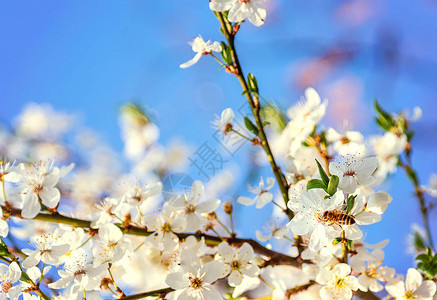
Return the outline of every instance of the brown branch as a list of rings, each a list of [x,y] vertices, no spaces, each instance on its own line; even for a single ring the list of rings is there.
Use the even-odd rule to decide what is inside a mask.
[[[269,249],[263,246],[255,240],[244,238],[223,238],[201,233],[181,233],[177,234],[180,239],[184,239],[192,235],[199,239],[203,237],[205,239],[205,243],[210,246],[215,246],[219,244],[223,241],[227,241],[229,244],[236,245],[242,245],[243,243],[247,243],[251,245],[256,253],[269,258],[265,265],[289,265],[299,267],[304,261],[300,259],[297,259],[275,251]],[[38,213],[34,219],[44,221],[70,225],[76,227],[86,228],[90,229],[91,223],[90,221],[64,216],[58,213],[49,214],[47,213]],[[126,226],[122,224],[115,224],[126,234],[141,236],[148,236],[153,233],[145,228],[141,228],[133,226]],[[21,210],[19,209],[1,206],[6,213],[12,216],[21,217]]]

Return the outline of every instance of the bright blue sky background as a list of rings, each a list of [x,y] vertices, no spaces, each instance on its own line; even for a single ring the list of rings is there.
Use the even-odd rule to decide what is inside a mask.
[[[244,100],[237,81],[230,75],[217,71],[217,63],[205,57],[194,67],[184,70],[179,69],[178,65],[194,56],[186,42],[201,33],[205,39],[221,40],[218,25],[205,0],[142,1],[36,1],[4,2],[0,12],[0,121],[10,124],[27,102],[50,103],[56,109],[75,113],[81,117],[82,123],[98,132],[116,149],[122,150],[117,119],[120,105],[130,100],[137,100],[151,109],[161,130],[161,140],[165,143],[174,136],[182,137],[196,149],[215,132],[208,124],[225,107],[240,107]],[[372,123],[372,101],[376,96],[388,111],[398,111],[420,105],[424,111],[423,118],[415,124],[417,135],[414,141],[414,163],[420,171],[422,182],[426,183],[431,172],[436,172],[437,129],[435,116],[437,112],[437,5],[431,0],[412,1],[404,0],[379,1],[375,0],[329,1],[272,0],[268,2],[268,16],[265,26],[257,28],[248,23],[243,25],[236,41],[244,70],[256,74],[263,96],[268,99],[273,99],[286,108],[298,100],[306,85],[312,85],[331,102],[324,124],[342,126],[344,116],[351,116],[351,127],[369,133],[378,131]],[[390,179],[385,187],[395,196],[382,222],[369,228],[367,240],[374,243],[390,236],[386,262],[404,272],[412,263],[411,257],[404,253],[405,237],[413,220],[419,220],[419,212],[409,182],[400,174]],[[258,220],[259,212],[253,212],[247,219]],[[252,222],[250,227],[241,224],[248,235]]]

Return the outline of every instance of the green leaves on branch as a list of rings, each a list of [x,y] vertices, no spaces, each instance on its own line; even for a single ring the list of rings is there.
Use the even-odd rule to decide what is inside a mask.
[[[427,247],[427,249],[426,253],[418,255],[416,258],[416,260],[420,261],[417,266],[417,268],[423,272],[426,278],[431,280],[432,279],[437,275],[437,254],[432,255],[432,251],[430,247]]]
[[[7,257],[9,257],[11,254],[7,246],[3,240],[3,239],[0,238],[0,256]]]
[[[339,180],[338,176],[334,175],[333,175],[329,178],[323,168],[317,160],[316,161],[319,171],[320,177],[323,179],[311,179],[307,184],[307,190],[313,189],[316,188],[320,188],[326,191],[329,195],[329,196],[333,196],[336,192],[338,187],[339,181]]]
[[[307,184],[307,190],[318,188],[324,189],[325,191],[326,187],[326,186],[321,180],[317,179],[311,179]]]
[[[257,136],[258,136],[259,131],[258,129],[247,116],[246,118],[245,116],[244,121],[245,125],[247,129]]]
[[[385,131],[390,131],[390,130],[394,125],[395,127],[395,122],[390,114],[384,110],[382,108],[379,104],[375,98],[374,104],[377,114],[378,112],[378,117],[375,119],[377,124]]]
[[[233,63],[231,49],[226,43],[222,41],[221,44],[222,49],[221,53],[220,53],[223,60],[227,65],[232,65]]]
[[[247,76],[247,82],[249,90],[250,90],[257,96],[259,95],[259,91],[256,77],[252,74],[250,72]]]
[[[334,195],[337,190],[339,182],[339,177],[335,175],[333,175],[329,180],[329,182],[327,188],[327,193],[332,196],[333,195]]]
[[[357,195],[350,195],[347,200],[346,205],[347,203],[347,213],[348,213],[353,209]]]
[[[317,159],[316,158],[316,162],[319,172],[320,176],[322,180],[325,185],[326,186],[327,186],[329,182],[329,178],[321,165]]]

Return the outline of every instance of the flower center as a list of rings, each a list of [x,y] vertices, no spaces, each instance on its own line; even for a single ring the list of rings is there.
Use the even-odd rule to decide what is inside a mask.
[[[238,2],[243,3],[248,3],[252,0],[238,0]]]
[[[3,293],[8,293],[8,292],[12,286],[12,283],[8,281],[4,281],[6,282],[2,282],[1,288]]]
[[[186,214],[190,214],[195,212],[195,209],[193,205],[189,205],[185,207],[185,212]]]
[[[39,194],[39,192],[44,188],[40,185],[35,185],[33,191],[35,194]]]
[[[343,174],[343,177],[349,176],[353,176],[357,173],[355,171],[349,170]]]
[[[406,300],[407,299],[419,299],[419,296],[417,295],[413,295],[415,294],[411,291],[406,291],[404,296]]]
[[[85,270],[81,269],[82,270],[76,270],[78,271],[74,272],[74,276],[82,275],[86,274]]]
[[[165,222],[162,226],[162,231],[165,232],[170,232],[171,230],[170,231],[171,227],[170,224],[166,223]]]
[[[336,277],[335,282],[335,287],[338,289],[343,289],[345,285],[344,280],[344,278]]]
[[[239,261],[233,261],[231,264],[231,266],[232,268],[237,270],[238,268],[239,270],[240,265]]]
[[[375,268],[369,268],[369,270],[368,268],[366,272],[365,272],[367,276],[371,278],[375,278],[378,277],[378,273],[377,273]]]
[[[193,279],[193,277],[189,277],[190,282],[190,286],[195,289],[201,288],[202,287],[202,283],[203,279],[201,278],[194,277]]]

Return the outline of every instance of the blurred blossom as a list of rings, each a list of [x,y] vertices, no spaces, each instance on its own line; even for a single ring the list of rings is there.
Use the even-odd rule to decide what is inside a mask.
[[[71,116],[61,112],[53,110],[51,106],[47,104],[42,104],[30,103],[25,108],[21,114],[17,117],[16,121],[17,133],[24,138],[50,140],[59,139],[71,128],[74,118]]]

